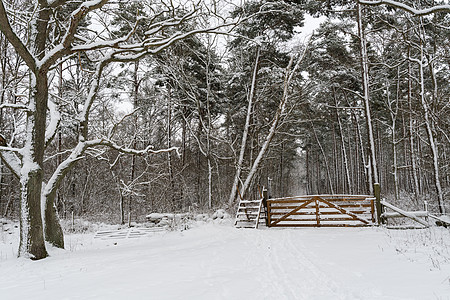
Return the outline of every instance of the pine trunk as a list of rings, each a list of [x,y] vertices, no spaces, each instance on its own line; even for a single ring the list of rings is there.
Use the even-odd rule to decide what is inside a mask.
[[[429,144],[432,155],[433,165],[433,170],[435,182],[435,187],[438,198],[439,213],[445,214],[445,210],[443,197],[443,193],[440,181],[439,168],[439,164],[438,160],[439,158],[438,149],[436,144],[434,135],[432,127],[432,120],[430,116],[430,110],[429,105],[425,97],[425,89],[423,64],[423,47],[421,47],[421,55],[419,63],[420,88],[420,99],[424,114],[425,124]]]
[[[361,71],[363,90],[364,109],[366,120],[367,131],[369,147],[370,162],[371,168],[371,177],[370,184],[372,187],[375,183],[379,183],[377,163],[376,157],[375,142],[373,132],[372,121],[370,107],[369,84],[369,66],[367,48],[363,25],[362,16],[362,10],[361,5],[357,2],[357,14],[358,32],[360,44],[360,53]]]

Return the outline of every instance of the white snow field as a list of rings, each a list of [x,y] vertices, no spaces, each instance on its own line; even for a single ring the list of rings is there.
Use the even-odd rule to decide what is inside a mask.
[[[0,233],[0,299],[234,299],[378,299],[450,299],[450,235],[448,229],[434,228],[425,230],[393,231],[377,228],[316,228],[294,229],[235,229],[229,220],[222,224],[207,223],[185,231],[160,232],[134,239],[103,240],[94,238],[94,234],[66,234],[66,250],[49,249],[51,257],[38,261],[16,258],[17,244],[17,234]]]

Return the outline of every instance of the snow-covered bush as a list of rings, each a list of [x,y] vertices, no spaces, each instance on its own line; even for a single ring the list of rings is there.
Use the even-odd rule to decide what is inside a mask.
[[[450,228],[438,227],[429,227],[431,228],[416,230],[387,230],[386,232],[390,239],[390,243],[394,246],[397,252],[403,255],[413,262],[423,260],[425,256],[427,258],[427,262],[432,269],[441,269],[442,265],[450,265]]]

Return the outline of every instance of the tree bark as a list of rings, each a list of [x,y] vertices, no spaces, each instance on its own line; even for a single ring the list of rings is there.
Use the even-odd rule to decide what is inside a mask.
[[[43,226],[43,221],[41,213],[41,196],[43,176],[43,172],[42,168],[44,148],[46,112],[48,95],[47,84],[47,74],[38,73],[36,74],[31,74],[31,91],[30,106],[35,108],[27,112],[27,121],[26,126],[28,134],[26,136],[25,147],[23,153],[23,162],[21,170],[21,194],[20,207],[21,211],[20,224],[20,242],[18,255],[35,259],[40,259],[44,258],[48,255],[45,248]]]
[[[45,240],[54,246],[60,248],[64,249],[64,236],[62,228],[60,224],[59,219],[55,204],[54,206],[57,190],[53,190],[50,194],[41,196],[43,197],[42,201],[45,202],[44,217],[45,220],[44,225],[44,232]]]

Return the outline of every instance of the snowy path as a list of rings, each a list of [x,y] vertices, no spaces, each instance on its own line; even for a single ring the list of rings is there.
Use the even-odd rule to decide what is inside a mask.
[[[237,230],[230,226],[216,225],[205,225],[182,233],[174,232],[132,240],[102,241],[92,239],[92,235],[68,236],[66,243],[70,251],[51,250],[51,258],[35,262],[0,255],[0,299],[122,299],[128,297],[135,299],[373,299],[450,299],[450,263],[433,270],[425,261],[413,261],[405,255],[399,254],[381,229],[364,228],[360,229],[343,228]]]

